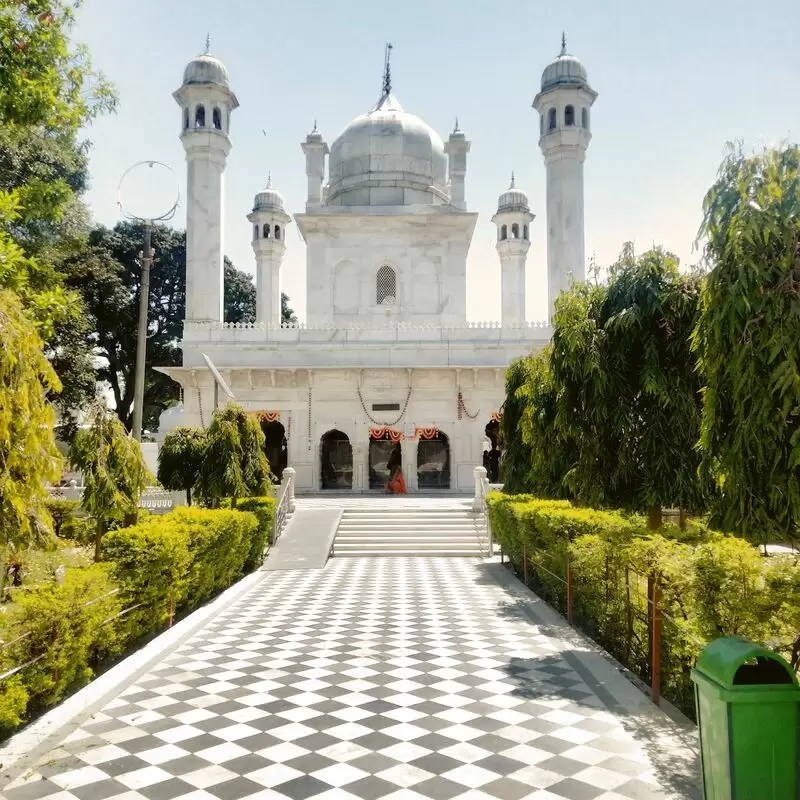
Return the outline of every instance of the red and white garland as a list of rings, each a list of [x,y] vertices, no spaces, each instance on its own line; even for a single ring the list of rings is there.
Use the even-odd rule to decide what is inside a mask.
[[[502,412],[498,411],[493,411],[491,415],[491,420],[494,422],[500,423],[502,419]]]
[[[422,439],[432,439],[436,438],[439,433],[438,427],[434,426],[429,426],[427,427],[416,427],[415,432],[415,437],[418,437]]]
[[[370,438],[378,440],[388,439],[395,443],[399,442],[403,437],[403,433],[389,426],[381,426],[383,427],[370,428]]]
[[[261,423],[270,423],[280,421],[280,411],[276,410],[272,411],[268,410],[260,410],[262,411],[251,412],[254,417]]]

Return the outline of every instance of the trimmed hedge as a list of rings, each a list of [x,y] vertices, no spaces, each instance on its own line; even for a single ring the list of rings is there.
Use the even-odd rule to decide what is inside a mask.
[[[255,515],[258,521],[258,529],[251,541],[250,549],[245,564],[245,571],[253,571],[262,565],[267,546],[272,544],[275,513],[277,503],[274,497],[254,497],[238,501],[236,507],[238,511],[249,512]]]
[[[662,629],[661,652],[662,694],[691,716],[695,715],[690,671],[704,644],[720,636],[739,635],[783,653],[796,669],[800,664],[800,563],[795,556],[760,557],[757,548],[738,538],[714,532],[701,524],[691,523],[684,529],[668,524],[655,532],[647,529],[645,519],[617,512],[575,507],[567,501],[542,500],[528,495],[490,494],[487,498],[493,534],[520,573],[527,553],[529,586],[562,612],[566,610],[566,575],[568,558],[572,569],[573,623],[644,680],[650,680],[648,580],[657,580],[661,590]]]
[[[163,516],[150,516],[135,526],[111,531],[104,536],[104,562],[87,567],[68,568],[62,586],[52,579],[17,595],[0,624],[0,637],[10,645],[0,650],[0,674],[25,663],[27,667],[0,682],[0,737],[10,733],[31,715],[57,703],[73,690],[90,681],[101,662],[135,645],[141,637],[158,630],[178,613],[190,610],[238,580],[255,561],[260,564],[275,502],[261,499],[247,502],[254,510],[217,510],[181,507]]]
[[[257,538],[258,521],[254,514],[233,510],[179,507],[167,515],[149,518],[140,524],[110,532],[104,539],[104,558],[110,562],[112,575],[122,590],[126,605],[142,604],[130,614],[139,634],[154,630],[172,618],[180,610],[193,608],[230,585],[243,575],[253,539]]]

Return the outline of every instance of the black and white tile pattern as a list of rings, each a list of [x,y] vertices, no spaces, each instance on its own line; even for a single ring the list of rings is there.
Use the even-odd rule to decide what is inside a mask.
[[[623,727],[624,715],[592,688],[549,632],[522,613],[520,596],[512,595],[491,576],[492,566],[465,559],[358,559],[332,560],[324,570],[265,574],[258,585],[83,723],[35,766],[3,791],[5,800],[172,800],[287,800],[372,800],[478,798],[512,800],[656,800],[691,796],[667,787],[633,734]]]

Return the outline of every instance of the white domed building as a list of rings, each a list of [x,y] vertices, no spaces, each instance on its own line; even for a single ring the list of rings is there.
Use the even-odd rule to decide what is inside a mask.
[[[500,196],[495,217],[502,281],[502,313],[499,322],[468,322],[466,314],[466,261],[478,215],[468,210],[466,195],[468,140],[457,124],[445,142],[427,123],[405,110],[391,91],[388,57],[381,99],[371,110],[354,118],[329,146],[315,125],[302,144],[308,184],[305,211],[291,214],[270,181],[258,192],[248,213],[256,264],[257,318],[254,323],[228,324],[222,318],[224,174],[231,149],[231,114],[238,105],[226,68],[207,52],[186,66],[183,83],[174,96],[182,111],[182,138],[187,158],[187,286],[182,367],[162,369],[183,387],[184,407],[164,417],[165,429],[184,424],[207,427],[222,387],[263,424],[271,466],[278,475],[288,465],[295,470],[297,491],[338,490],[358,492],[384,488],[389,457],[399,443],[408,491],[472,491],[474,467],[482,465],[487,437],[494,447],[508,363],[550,341],[549,323],[527,321],[525,306],[526,264],[535,219],[526,194],[514,184]],[[547,166],[547,227],[549,283],[563,289],[571,276],[583,278],[583,160],[589,140],[588,110],[594,99],[584,66],[562,46],[562,53],[545,70],[534,105],[540,116],[540,143]],[[306,244],[307,320],[302,324],[281,324],[280,271],[286,247],[286,227],[294,222]]]

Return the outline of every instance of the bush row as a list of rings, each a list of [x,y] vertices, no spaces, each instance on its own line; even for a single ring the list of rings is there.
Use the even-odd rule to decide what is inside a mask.
[[[529,586],[562,612],[566,610],[566,579],[568,559],[571,568],[573,623],[644,680],[650,681],[650,622],[648,588],[655,580],[661,589],[662,630],[661,655],[662,694],[692,717],[694,712],[690,671],[703,645],[717,637],[737,634],[782,653],[797,670],[800,663],[800,565],[794,555],[762,557],[756,547],[740,539],[715,532],[693,521],[684,528],[669,524],[654,532],[646,528],[646,520],[636,515],[576,507],[565,501],[542,500],[528,495],[494,494],[488,496],[489,512],[494,535],[519,572],[527,555]]]
[[[0,651],[0,675],[24,664],[24,669],[0,681],[0,738],[90,680],[103,663],[134,646],[144,636],[158,630],[175,617],[198,606],[261,564],[272,525],[275,501],[270,498],[250,498],[236,510],[179,508],[163,516],[151,516],[134,526],[111,531],[104,539],[104,562],[85,567],[67,569],[62,581],[43,582],[28,591],[15,592],[15,601],[8,606],[0,630],[6,645]]]

